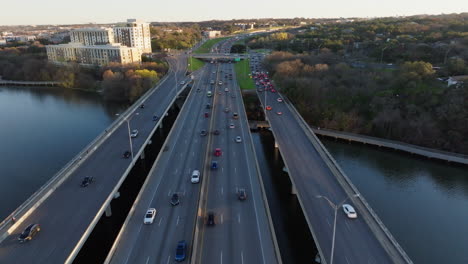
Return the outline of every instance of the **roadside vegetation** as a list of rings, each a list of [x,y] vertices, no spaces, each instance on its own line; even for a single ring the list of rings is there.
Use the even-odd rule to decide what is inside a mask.
[[[201,30],[197,24],[187,27],[175,27],[177,26],[168,27],[154,26],[150,28],[151,36],[152,38],[151,43],[153,52],[161,51],[165,51],[173,49],[187,49],[192,47],[193,45],[201,40]]]
[[[249,48],[266,48],[274,51],[263,63],[275,82],[278,89],[289,97],[303,116],[311,125],[332,129],[380,137],[453,152],[468,154],[468,83],[447,86],[447,76],[468,74],[468,13],[457,15],[452,15],[379,19],[346,23],[338,23],[312,26],[302,32],[296,31],[275,33],[249,39]]]
[[[227,39],[227,37],[224,37],[220,38],[210,39],[203,43],[198,49],[193,52],[197,54],[209,53],[211,50],[212,46],[221,41]]]
[[[250,75],[250,65],[249,60],[242,60],[238,62],[237,61],[235,65],[234,66],[235,69],[237,82],[239,83],[241,89],[246,90],[248,90],[255,89],[255,85],[253,80]]]
[[[196,58],[190,57],[190,58],[188,62],[190,64],[189,69],[190,72],[193,72],[203,67],[205,63],[201,60]]]

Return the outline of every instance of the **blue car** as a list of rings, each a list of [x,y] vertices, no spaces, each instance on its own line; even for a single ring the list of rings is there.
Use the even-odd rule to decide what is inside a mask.
[[[217,161],[212,161],[211,168],[212,169],[217,169],[218,168],[218,164]]]
[[[160,118],[156,115],[153,116],[153,121],[158,121],[159,119]]]
[[[186,252],[187,244],[185,240],[181,240],[183,241],[179,241],[177,245],[175,257],[175,261],[176,261],[180,262],[185,260],[186,256]]]

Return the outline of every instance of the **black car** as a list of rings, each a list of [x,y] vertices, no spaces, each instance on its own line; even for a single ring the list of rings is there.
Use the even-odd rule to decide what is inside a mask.
[[[208,216],[207,225],[211,226],[215,225],[215,216],[214,212],[208,212]]]
[[[242,200],[246,200],[247,197],[246,190],[242,188],[238,190],[238,199],[242,201]]]
[[[206,136],[207,134],[206,130],[201,130],[200,135],[202,136]]]
[[[220,133],[220,131],[218,130],[214,130],[213,134],[214,132],[214,135],[219,135]]]
[[[18,238],[18,239],[20,242],[24,242],[28,240],[31,240],[40,230],[40,225],[38,224],[31,224],[22,232]]]
[[[206,109],[210,109],[211,107],[212,106],[208,103],[206,106]]]
[[[179,197],[177,193],[174,193],[171,198],[171,199],[170,203],[174,206],[179,204],[180,202]]]
[[[153,121],[158,121],[159,119],[160,118],[156,115],[153,116]]]
[[[85,177],[84,177],[83,181],[82,179],[81,187],[86,187],[95,180],[94,179],[92,176],[87,176]]]
[[[140,108],[144,108],[145,106],[146,105],[142,104],[141,103]]]
[[[123,158],[129,158],[131,156],[131,152],[127,150],[127,152],[126,150],[123,154]]]

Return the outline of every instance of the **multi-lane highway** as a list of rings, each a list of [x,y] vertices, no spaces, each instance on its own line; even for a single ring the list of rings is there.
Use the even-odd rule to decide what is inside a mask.
[[[73,259],[101,216],[106,204],[110,201],[130,169],[134,161],[122,158],[123,151],[130,150],[127,122],[123,121],[114,131],[109,131],[108,137],[82,161],[80,166],[38,206],[28,214],[18,219],[7,237],[0,244],[0,263],[4,264],[29,263],[70,263]],[[132,141],[134,155],[139,153],[153,131],[154,133],[156,122],[151,119],[155,114],[161,117],[174,99],[176,94],[176,87],[180,87],[178,83],[185,78],[186,56],[171,57],[169,61],[171,68],[168,78],[146,99],[144,108],[134,107],[128,122],[131,130],[136,129],[140,132]],[[39,223],[42,231],[31,241],[23,244],[18,243],[17,238],[24,228],[31,223]],[[87,187],[79,187],[85,175],[94,177],[95,181]]]
[[[323,258],[329,263],[332,246],[334,219],[335,212],[327,200],[318,196],[326,197],[337,206],[347,198],[346,203],[354,205],[358,202],[358,198],[352,197],[346,192],[312,142],[306,134],[306,130],[301,126],[291,108],[286,106],[286,102],[278,102],[277,98],[282,98],[280,94],[265,90],[261,92],[258,88],[258,95],[264,108],[270,106],[272,110],[265,110],[267,119],[270,125],[296,191],[298,199],[301,205],[310,228],[318,245],[324,254]],[[395,250],[391,244],[385,242],[388,238],[381,236],[383,232],[374,232],[365,218],[362,211],[357,211],[358,219],[349,219],[344,213],[340,206],[337,211],[335,248],[334,249],[334,263],[373,263],[377,264],[390,263],[405,263],[402,257]],[[261,59],[256,59],[253,67],[261,71],[260,64]]]
[[[199,251],[195,263],[279,263],[279,256],[275,250],[275,239],[268,213],[267,203],[262,195],[263,189],[260,179],[245,112],[240,91],[235,79],[235,73],[232,63],[222,63],[218,69],[218,80],[216,85],[213,112],[213,126],[220,131],[220,135],[213,137],[208,146],[208,165],[213,161],[218,162],[218,169],[206,168],[205,173],[207,180],[201,211],[204,216],[211,212],[214,216],[215,224],[208,226],[207,217],[202,218]],[[238,194],[241,189],[245,189],[246,200],[239,200]],[[216,156],[215,149],[221,149],[221,155]],[[238,118],[233,116],[237,113]],[[240,136],[240,140],[235,139]]]
[[[168,150],[160,153],[140,193],[137,198],[123,227],[105,263],[172,263],[174,259],[175,249],[178,241],[182,240],[191,241],[193,234],[193,230],[198,204],[200,185],[191,183],[191,175],[194,170],[202,170],[203,166],[207,137],[200,135],[201,130],[208,130],[210,119],[205,117],[205,112],[210,112],[205,106],[213,100],[206,96],[211,73],[206,67],[197,73],[196,81],[177,119],[165,144]],[[157,214],[152,225],[143,225],[143,219],[147,208],[156,208]],[[176,192],[180,198],[180,203],[174,206],[170,203],[171,197]],[[205,181],[205,175],[201,174],[201,181]]]

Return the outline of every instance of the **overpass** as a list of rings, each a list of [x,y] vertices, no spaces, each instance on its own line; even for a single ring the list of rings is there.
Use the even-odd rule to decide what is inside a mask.
[[[151,89],[123,114],[89,145],[74,158],[67,165],[0,224],[0,263],[72,263],[75,257],[104,212],[111,214],[110,203],[114,197],[118,196],[118,189],[139,157],[144,158],[144,147],[150,143],[150,137],[161,123],[163,118],[156,122],[152,120],[153,115],[163,117],[174,101],[181,90],[178,81],[185,79],[187,56],[182,56],[167,59],[171,66],[169,72],[156,88]],[[38,240],[24,245],[18,243],[17,237],[30,223],[40,223],[41,231],[38,236]],[[85,188],[80,188],[80,183],[85,176],[93,176],[96,181]],[[123,151],[133,149],[131,159],[122,159]],[[138,137],[130,139],[129,130],[138,129],[139,133]],[[146,104],[144,108],[138,108],[142,103]],[[14,216],[17,221],[11,221]]]
[[[206,54],[192,54],[192,57],[204,60],[230,60],[232,61],[236,59],[237,58],[243,59],[248,56],[244,54],[240,54],[220,53],[208,53]]]
[[[280,94],[268,91],[258,92],[258,96],[264,109],[269,105],[273,109],[269,111],[265,110],[266,119],[270,123],[271,129],[276,141],[275,145],[281,153],[292,184],[292,193],[296,194],[313,237],[321,256],[322,263],[340,263],[373,263],[377,264],[392,263],[412,263],[412,262],[375,213],[356,187],[352,183],[334,160],[290,102]],[[342,203],[352,204],[358,213],[358,219],[348,219],[341,208]],[[283,98],[283,102],[276,101],[279,97]]]
[[[255,157],[240,93],[235,81],[226,79],[224,74],[234,73],[232,64],[208,64],[196,73],[196,81],[165,143],[169,150],[160,153],[119,234],[107,258],[105,263],[173,263],[177,241],[185,240],[188,244],[187,262],[198,263],[281,263],[266,199],[257,166],[254,162]],[[152,225],[143,225],[143,217],[146,210],[151,207],[155,207],[158,213]],[[215,211],[216,227],[206,227],[206,219],[207,211]],[[236,190],[241,187],[247,189],[248,201],[237,201]],[[199,184],[192,184],[189,179],[193,170],[201,170],[201,180]],[[170,205],[170,198],[176,192],[180,198],[180,204],[175,206]],[[220,166],[215,172],[210,170],[211,160],[215,158]],[[213,150],[220,147],[223,153],[221,157],[213,157]],[[209,84],[212,80],[225,82],[222,86]],[[239,120],[231,119],[233,112],[239,112]],[[238,134],[244,141],[240,143],[233,141]],[[208,132],[206,136],[200,135],[202,129]],[[229,122],[235,123],[235,128],[229,128]],[[212,97],[207,97],[208,90],[214,93]],[[213,134],[213,130],[220,130],[220,135]],[[204,117],[205,112],[209,114],[209,118]],[[225,108],[229,108],[229,112],[225,113]],[[206,108],[207,103],[213,108]]]

